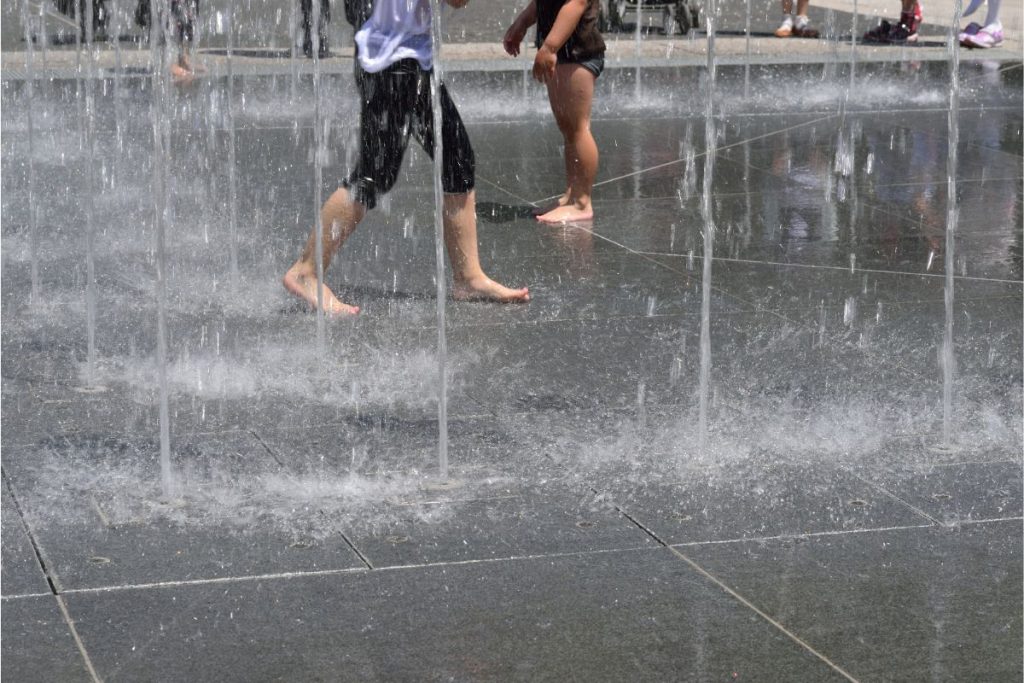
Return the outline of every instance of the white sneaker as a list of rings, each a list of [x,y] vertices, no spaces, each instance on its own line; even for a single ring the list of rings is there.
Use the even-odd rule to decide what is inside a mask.
[[[975,35],[966,37],[965,44],[970,47],[979,48],[991,48],[1000,45],[1003,41],[1003,31],[1001,22],[997,21],[980,29]]]
[[[781,25],[776,29],[774,33],[776,37],[790,37],[793,33],[793,20],[792,16],[786,16]]]

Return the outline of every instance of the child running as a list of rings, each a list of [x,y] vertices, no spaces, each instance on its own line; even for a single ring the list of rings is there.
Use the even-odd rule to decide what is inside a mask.
[[[546,84],[551,108],[564,141],[564,160],[567,179],[567,188],[555,207],[539,215],[537,220],[547,223],[562,223],[591,220],[593,216],[591,194],[598,167],[598,150],[590,129],[590,114],[595,82],[604,69],[605,44],[598,28],[600,0],[531,0],[505,33],[503,44],[506,52],[514,57],[520,53],[520,45],[530,27],[536,23],[536,45],[538,49],[534,62],[532,73],[535,79]]]
[[[346,0],[346,17],[356,30],[357,58],[356,79],[361,99],[360,156],[351,174],[325,202],[320,213],[324,269],[370,209],[375,207],[378,196],[390,190],[397,178],[411,133],[429,156],[433,157],[435,133],[432,112],[430,80],[432,67],[431,0]],[[443,163],[442,183],[444,188],[443,223],[444,240],[453,272],[453,296],[457,299],[483,299],[502,302],[525,302],[530,299],[528,288],[510,289],[490,279],[481,269],[478,253],[475,201],[475,157],[462,120],[444,85],[439,88]],[[284,287],[316,309],[320,288],[323,309],[326,315],[341,316],[359,313],[359,308],[344,303],[325,285],[318,289],[315,249],[317,230],[315,226],[298,261],[288,270],[283,279]],[[452,7],[463,7],[468,0],[445,0]]]

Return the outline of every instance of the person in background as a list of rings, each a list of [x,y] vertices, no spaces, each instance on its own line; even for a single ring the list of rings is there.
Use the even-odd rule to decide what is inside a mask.
[[[863,37],[863,42],[881,44],[898,44],[915,43],[918,39],[918,31],[923,21],[923,15],[921,3],[917,0],[901,0],[901,14],[897,24],[893,24],[886,20],[881,21],[879,25],[865,33]]]
[[[1001,3],[1001,0],[988,0],[987,15],[983,25],[972,21],[958,36],[960,44],[965,47],[986,49],[999,46],[1003,41],[1003,28],[998,16]],[[976,11],[985,0],[973,0],[962,15],[966,17]]]
[[[312,27],[313,23],[312,12],[312,4],[315,0],[300,0],[300,7],[302,14],[303,46],[303,52],[305,56],[311,58],[313,54]],[[327,32],[327,26],[330,20],[330,7],[329,0],[318,0],[321,4],[317,29],[319,39],[318,54],[320,58],[330,57]]]
[[[177,59],[170,69],[174,81],[179,84],[190,84],[197,73],[202,72],[202,68],[193,65],[191,55],[196,33],[195,27],[198,20],[199,0],[169,0],[170,20],[164,27],[173,32],[178,49]],[[144,28],[150,26],[151,16],[151,0],[139,0],[134,16],[137,25]]]
[[[809,0],[797,0],[796,6],[797,10],[795,17],[792,13],[794,4],[792,0],[782,0],[783,19],[780,25],[775,31],[775,37],[795,37],[818,38],[819,32],[815,29],[811,28],[807,14]]]

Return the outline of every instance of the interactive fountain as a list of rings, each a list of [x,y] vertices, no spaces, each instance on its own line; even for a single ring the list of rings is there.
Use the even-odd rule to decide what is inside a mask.
[[[530,286],[533,300],[522,307],[450,300],[444,245],[440,139],[432,161],[412,143],[399,181],[323,273],[323,224],[315,233],[320,278],[361,311],[339,321],[299,305],[279,286],[329,193],[348,175],[356,151],[359,110],[347,27],[331,23],[333,56],[321,57],[315,29],[311,60],[296,53],[296,7],[211,10],[194,59],[207,68],[189,83],[174,82],[168,0],[154,0],[148,39],[113,10],[109,30],[140,51],[84,33],[80,44],[47,46],[26,22],[16,65],[3,56],[3,346],[5,518],[23,520],[57,594],[70,590],[98,610],[75,621],[84,629],[119,627],[100,602],[126,595],[145,603],[130,619],[174,613],[160,624],[179,636],[183,605],[218,605],[210,643],[249,613],[217,602],[242,590],[300,586],[364,628],[357,597],[417,604],[430,593],[445,641],[461,642],[464,615],[499,613],[457,602],[526,580],[498,598],[515,630],[588,639],[551,615],[612,596],[631,629],[653,639],[672,614],[699,614],[697,632],[678,631],[680,646],[648,653],[682,676],[714,675],[735,660],[714,629],[760,627],[804,657],[766,656],[767,665],[729,671],[780,679],[827,655],[856,681],[877,677],[854,629],[832,643],[812,615],[874,613],[868,594],[904,595],[911,615],[942,607],[943,643],[959,642],[957,605],[974,603],[931,572],[955,556],[964,574],[1005,572],[964,558],[1015,548],[993,525],[1020,517],[1021,318],[1020,65],[926,45],[906,48],[866,48],[855,40],[866,17],[825,10],[825,41],[773,43],[754,3],[703,5],[705,30],[679,39],[638,23],[608,38],[607,70],[598,78],[590,123],[602,155],[592,223],[538,225],[531,210],[565,189],[561,139],[543,86],[530,79],[530,64],[498,56],[505,25],[487,8],[432,13],[434,103],[443,81],[463,116],[476,154],[479,249],[485,270],[503,283]],[[97,670],[145,680],[148,661],[182,674],[155,646],[140,645],[139,656],[92,632],[80,642],[101,652]],[[929,653],[906,671],[964,675],[966,669],[932,641],[907,643]],[[400,677],[406,670],[373,667],[350,662],[352,677]],[[931,598],[886,582],[893,575],[925,578]],[[211,591],[168,606],[152,597],[198,587]],[[474,660],[450,677],[502,677]],[[315,604],[303,613],[327,634],[339,632]],[[911,566],[882,577],[871,564],[884,556]],[[613,644],[611,626],[593,612],[586,622]],[[532,613],[514,612],[524,595],[543,604]],[[464,662],[426,647],[424,661]],[[470,635],[475,657],[499,656]],[[779,594],[750,578],[781,577]],[[564,671],[553,659],[526,671]],[[582,656],[570,663],[599,680]],[[954,545],[990,532],[971,549]]]

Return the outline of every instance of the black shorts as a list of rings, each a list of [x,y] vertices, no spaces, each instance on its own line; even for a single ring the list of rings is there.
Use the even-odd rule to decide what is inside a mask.
[[[592,73],[596,79],[602,74],[605,67],[605,61],[604,52],[599,55],[577,59],[564,59],[559,56],[557,64],[578,64]]]
[[[354,200],[371,209],[376,205],[377,197],[389,191],[397,179],[411,134],[432,159],[434,148],[434,129],[430,90],[430,72],[423,71],[416,60],[406,58],[378,73],[365,72],[356,64],[356,78],[361,97],[360,152],[356,166],[343,184],[351,193]],[[445,193],[465,193],[473,189],[475,182],[475,158],[465,127],[453,102],[443,84],[440,88],[443,156],[442,185]]]

